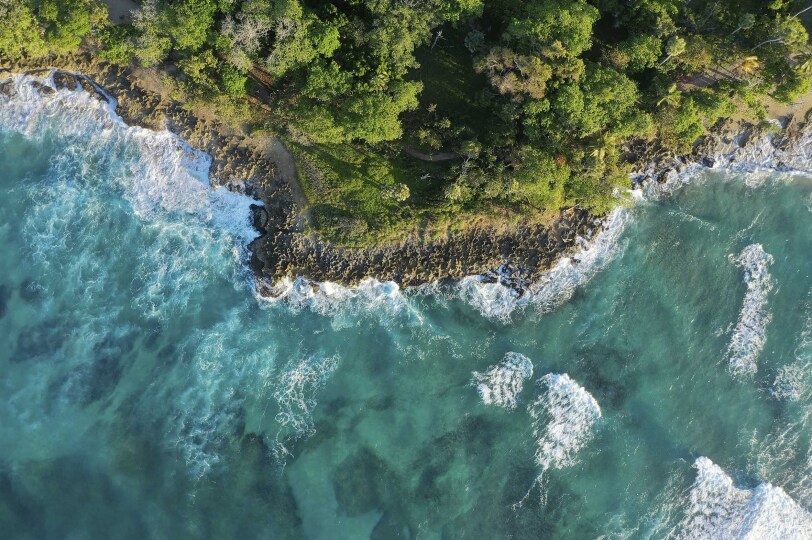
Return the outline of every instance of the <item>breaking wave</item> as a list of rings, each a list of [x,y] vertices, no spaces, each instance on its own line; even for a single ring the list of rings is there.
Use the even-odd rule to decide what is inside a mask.
[[[492,366],[484,373],[472,372],[472,384],[477,390],[484,403],[510,409],[515,409],[517,405],[517,399],[523,388],[525,379],[531,378],[533,374],[533,366],[531,360],[525,356],[514,352],[508,352],[500,364]]]
[[[591,394],[565,374],[547,374],[538,381],[544,392],[538,399],[527,408],[533,420],[533,435],[536,440],[535,460],[543,471],[552,468],[568,467],[576,463],[576,455],[592,438],[594,425],[602,416],[601,408]]]
[[[753,244],[746,247],[738,257],[731,257],[731,262],[743,268],[744,280],[747,290],[728,349],[727,355],[730,368],[735,375],[753,375],[757,370],[757,359],[765,344],[767,327],[772,317],[767,308],[768,296],[773,287],[769,267],[773,262],[773,257],[765,252],[761,244]]]
[[[562,305],[572,297],[578,287],[586,283],[615,257],[621,249],[620,239],[630,218],[628,209],[621,207],[614,210],[605,221],[603,229],[591,240],[578,239],[578,252],[570,257],[563,258],[536,282],[529,285],[523,294],[510,287],[497,282],[489,283],[483,276],[469,276],[460,280],[457,289],[460,298],[476,309],[485,317],[505,322],[509,322],[515,311],[531,307],[539,314],[549,313]]]
[[[404,290],[392,281],[382,282],[373,278],[362,279],[357,285],[349,287],[330,282],[316,282],[302,278],[281,280],[258,296],[264,302],[272,304],[282,302],[294,309],[308,309],[325,316],[338,317],[347,314],[356,315],[379,311],[388,315],[405,314],[422,323],[422,318],[410,299],[416,296],[430,295],[436,299],[457,297],[476,309],[484,317],[508,323],[516,311],[531,307],[541,314],[552,311],[570,299],[578,287],[586,283],[610,261],[614,258],[619,250],[619,240],[629,219],[627,208],[618,208],[605,220],[603,230],[590,240],[579,238],[577,243],[579,251],[570,257],[563,258],[536,282],[531,284],[521,293],[515,288],[497,281],[492,283],[482,275],[468,276],[449,286],[435,282]]]
[[[678,528],[677,538],[696,540],[702,539],[715,540],[788,540],[812,538],[812,516],[781,489],[768,483],[763,483],[751,490],[736,487],[733,481],[721,468],[705,457],[699,457],[693,465],[697,470],[697,477],[691,489],[685,516]]]
[[[209,156],[194,149],[180,138],[168,131],[159,132],[127,125],[115,114],[114,103],[104,101],[84,90],[55,89],[52,77],[38,78],[25,75],[13,75],[11,80],[14,90],[10,96],[1,96],[0,123],[5,130],[19,133],[29,139],[56,138],[71,154],[82,153],[86,159],[85,167],[112,167],[109,176],[139,217],[149,219],[159,213],[177,213],[194,215],[204,222],[226,230],[246,244],[257,236],[250,219],[250,205],[260,203],[248,197],[223,188],[213,189],[208,177],[211,160]],[[51,91],[42,91],[43,86]]]
[[[785,400],[791,402],[807,401],[812,391],[812,355],[812,302],[808,298],[805,304],[805,320],[794,351],[794,361],[779,368],[777,372],[771,392],[776,399]]]

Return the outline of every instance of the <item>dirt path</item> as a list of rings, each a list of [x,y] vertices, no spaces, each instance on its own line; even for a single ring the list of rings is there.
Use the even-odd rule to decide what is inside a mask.
[[[738,65],[734,63],[724,66],[716,66],[708,69],[703,72],[692,75],[678,82],[679,89],[684,92],[700,88],[705,88],[711,86],[724,79],[731,80],[739,80],[733,70],[737,69]]]
[[[408,146],[404,146],[403,149],[406,153],[415,158],[423,161],[434,162],[438,162],[451,160],[460,158],[460,156],[454,153],[446,152],[441,152],[430,155],[426,154]]]

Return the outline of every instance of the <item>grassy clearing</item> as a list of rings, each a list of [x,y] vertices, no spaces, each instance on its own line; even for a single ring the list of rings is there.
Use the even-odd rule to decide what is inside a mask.
[[[432,104],[436,104],[438,113],[448,117],[454,122],[471,129],[475,133],[486,132],[498,119],[493,113],[492,109],[486,106],[487,94],[490,90],[487,79],[473,71],[473,56],[463,45],[463,37],[452,33],[447,39],[443,40],[433,49],[424,47],[417,51],[416,56],[420,65],[413,73],[414,80],[421,80],[425,86],[419,100],[423,109]]]

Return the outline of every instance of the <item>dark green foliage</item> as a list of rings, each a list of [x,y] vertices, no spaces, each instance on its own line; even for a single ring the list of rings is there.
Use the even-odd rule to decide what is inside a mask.
[[[628,177],[621,150],[629,138],[658,138],[670,151],[685,152],[720,119],[739,114],[764,119],[764,95],[789,104],[809,91],[812,57],[805,28],[797,16],[803,2],[744,0],[453,0],[327,0],[144,0],[130,25],[110,26],[98,0],[0,0],[0,54],[13,58],[74,51],[84,39],[107,61],[168,68],[179,95],[191,107],[204,103],[239,121],[247,120],[247,96],[266,105],[254,112],[253,125],[265,125],[293,142],[304,169],[303,182],[313,206],[311,225],[318,231],[348,244],[384,238],[415,227],[453,228],[460,214],[494,215],[501,219],[533,219],[563,206],[578,205],[602,212],[610,208]]]

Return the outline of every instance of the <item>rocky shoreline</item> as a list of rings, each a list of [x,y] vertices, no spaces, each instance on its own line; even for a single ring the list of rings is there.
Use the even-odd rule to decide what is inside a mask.
[[[551,225],[520,226],[513,230],[499,231],[489,228],[473,228],[446,238],[428,240],[416,238],[375,247],[353,248],[337,246],[305,232],[301,217],[304,211],[292,159],[277,141],[252,138],[218,121],[194,114],[169,97],[148,87],[134,70],[97,61],[89,54],[20,63],[0,61],[0,72],[26,72],[45,77],[53,70],[54,85],[71,89],[81,87],[106,101],[108,95],[116,100],[116,111],[126,123],[151,129],[167,129],[212,158],[211,184],[251,195],[265,204],[253,206],[253,224],[261,235],[248,246],[259,294],[273,295],[280,279],[301,277],[318,282],[329,281],[351,286],[368,277],[395,282],[402,286],[414,286],[443,279],[458,279],[471,275],[484,275],[486,280],[499,280],[509,286],[535,281],[562,257],[571,254],[583,239],[590,239],[602,229],[602,219],[579,209],[563,210]],[[639,141],[628,144],[625,154],[636,172],[631,179],[634,184],[666,182],[671,174],[693,164],[730,167],[764,165],[774,169],[805,169],[809,116],[784,118],[781,129],[771,135],[766,128],[742,122],[725,121],[695,146],[690,156],[676,157],[665,152],[655,142]]]

